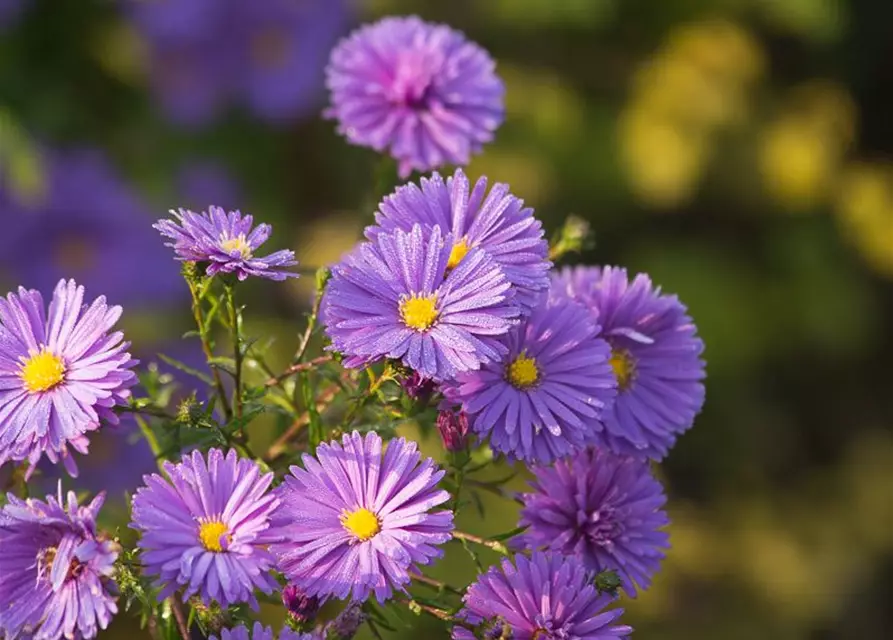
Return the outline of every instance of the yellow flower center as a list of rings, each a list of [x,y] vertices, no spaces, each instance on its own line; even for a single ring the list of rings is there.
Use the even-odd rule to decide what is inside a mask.
[[[63,382],[65,373],[65,365],[62,359],[51,352],[44,346],[39,351],[31,353],[29,359],[21,358],[22,364],[19,374],[27,390],[32,394],[46,391]]]
[[[539,371],[537,367],[535,359],[526,355],[526,352],[522,352],[514,361],[510,363],[507,373],[509,381],[517,388],[522,389],[529,387],[535,384],[539,378]]]
[[[378,534],[381,528],[380,522],[377,516],[370,511],[364,508],[359,508],[351,512],[345,511],[342,514],[340,520],[345,529],[352,534],[360,541],[366,541]]]
[[[223,547],[221,543],[221,539],[228,534],[228,528],[224,523],[218,520],[211,520],[206,522],[202,522],[200,526],[199,535],[200,540],[204,548],[209,551],[217,553],[223,551]]]
[[[251,257],[251,248],[244,234],[240,234],[236,237],[226,238],[222,238],[220,246],[225,253],[232,254],[234,251],[239,253],[242,259],[247,259]]]
[[[436,308],[437,299],[435,294],[423,295],[412,294],[412,295],[403,299],[400,303],[399,309],[402,320],[407,326],[417,331],[421,332],[426,330],[432,326],[438,317],[438,312]]]
[[[634,379],[635,375],[635,362],[629,351],[622,349],[613,349],[609,362],[612,367],[617,380],[619,389],[623,391],[627,390]]]
[[[463,238],[458,242],[454,244],[450,253],[447,265],[447,269],[454,269],[466,255],[470,248],[468,244],[467,239]]]

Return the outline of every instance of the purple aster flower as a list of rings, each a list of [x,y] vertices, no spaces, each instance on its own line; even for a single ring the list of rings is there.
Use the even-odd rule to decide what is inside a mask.
[[[618,453],[662,459],[675,442],[677,436],[689,428],[703,406],[705,391],[702,382],[705,376],[704,362],[701,358],[704,346],[686,309],[676,296],[663,295],[646,274],[639,274],[630,283],[625,269],[610,267],[580,267],[563,270],[555,276],[553,290],[556,294],[569,296],[585,305],[602,323],[602,335],[612,347],[611,362],[619,387],[616,403],[603,415],[605,444]]]
[[[270,573],[274,566],[274,559],[266,548],[279,534],[271,524],[271,516],[279,501],[269,489],[273,473],[263,475],[254,461],[238,458],[233,450],[225,456],[219,449],[211,449],[205,459],[197,450],[177,464],[163,463],[170,482],[155,474],[144,477],[146,486],[139,489],[133,499],[133,528],[143,532],[139,542],[146,575],[156,576],[155,585],[162,589],[158,600],[164,599],[182,587],[184,601],[197,592],[205,605],[215,601],[224,607],[243,602],[258,607],[253,591],[256,587],[268,594],[279,586]]]
[[[553,639],[602,640],[627,637],[632,631],[632,627],[614,624],[623,613],[623,609],[602,610],[613,601],[608,595],[600,595],[593,584],[594,575],[573,559],[558,554],[535,552],[531,558],[516,555],[514,564],[507,558],[500,565],[492,567],[470,586],[463,600],[465,606],[457,616],[475,626],[497,618],[511,629],[513,640],[540,640]],[[472,640],[476,637],[470,630],[456,625],[452,636],[454,640]]]
[[[482,362],[500,361],[507,351],[499,337],[510,329],[519,313],[513,301],[513,289],[495,262],[481,249],[473,248],[454,269],[448,270],[451,236],[443,237],[438,226],[425,230],[416,224],[409,233],[397,230],[390,234],[379,234],[374,241],[361,244],[333,268],[323,303],[326,328],[334,349],[349,356],[346,366],[354,366],[384,357],[398,359],[422,376],[439,380],[452,378],[459,372],[478,368]]]
[[[282,541],[270,547],[279,559],[279,567],[289,580],[307,593],[322,598],[333,596],[344,599],[351,595],[355,601],[365,601],[373,590],[379,602],[386,600],[394,590],[404,591],[410,580],[409,571],[415,565],[424,565],[443,554],[437,546],[450,540],[453,527],[452,511],[430,511],[449,500],[449,493],[436,487],[444,474],[431,459],[422,460],[415,443],[400,439],[391,440],[383,455],[381,438],[372,431],[364,437],[355,431],[342,437],[342,443],[332,442],[318,446],[315,457],[303,455],[304,469],[292,465],[290,474],[278,490],[282,505],[276,512],[275,522],[284,530]]]
[[[636,586],[647,588],[669,545],[669,535],[661,529],[670,523],[662,508],[666,501],[661,485],[653,476],[647,461],[626,456],[619,456],[600,449],[591,449],[556,462],[554,466],[535,468],[534,492],[519,495],[524,504],[519,525],[530,527],[514,540],[524,548],[548,548],[568,556],[574,556],[596,574],[608,569],[617,571],[627,594],[636,597]]]
[[[421,178],[421,188],[412,183],[399,187],[396,192],[383,200],[376,215],[377,225],[366,228],[366,236],[373,241],[380,233],[390,233],[397,228],[409,232],[415,223],[427,226],[440,226],[444,234],[451,233],[453,240],[448,266],[453,269],[465,256],[471,247],[481,247],[496,261],[516,290],[516,300],[525,312],[535,305],[540,292],[549,289],[548,244],[543,236],[542,224],[533,216],[533,210],[509,192],[509,185],[498,183],[487,194],[487,177],[480,177],[472,189],[464,172],[459,169],[445,181],[436,173],[430,178]]]
[[[7,638],[33,638],[37,640],[52,640],[58,638],[94,638],[100,629],[105,629],[117,610],[112,577],[119,546],[97,534],[96,519],[103,502],[103,495],[99,495],[87,506],[79,506],[75,492],[67,493],[67,504],[63,499],[60,483],[57,496],[47,496],[46,502],[35,499],[22,500],[11,494],[7,494],[8,503],[0,510],[0,592],[0,636]]]
[[[235,273],[240,281],[253,276],[279,281],[299,274],[280,270],[297,264],[292,250],[279,250],[263,258],[254,256],[254,252],[268,239],[273,228],[263,222],[252,229],[253,219],[251,215],[243,215],[238,211],[227,212],[220,207],[211,206],[207,213],[198,214],[188,210],[170,211],[177,221],[162,219],[152,226],[164,236],[174,241],[165,245],[174,249],[179,260],[211,263],[207,266],[207,275],[213,276],[219,273]]]
[[[483,144],[492,140],[494,132],[504,118],[504,85],[495,72],[495,64],[484,49],[466,40],[463,34],[444,25],[427,23],[416,17],[389,17],[357,30],[334,49],[326,71],[327,85],[331,92],[331,106],[326,115],[339,121],[339,131],[353,144],[389,152],[398,161],[400,175],[405,178],[412,170],[427,171],[447,164],[467,165],[472,154],[480,151]]]
[[[177,265],[173,263],[151,227],[150,210],[132,189],[123,181],[105,155],[98,150],[78,149],[66,151],[50,150],[42,153],[41,166],[45,189],[35,201],[20,202],[0,186],[0,216],[4,221],[4,232],[0,237],[0,251],[4,257],[1,269],[12,282],[21,282],[42,291],[49,291],[62,277],[73,278],[91,290],[103,291],[105,295],[128,308],[156,309],[161,304],[179,303],[186,295]]]
[[[84,304],[84,287],[77,286],[74,280],[61,280],[56,287],[47,312],[40,292],[21,288],[0,301],[0,466],[7,461],[28,461],[33,468],[44,454],[54,464],[61,459],[70,475],[77,475],[77,466],[70,454],[69,447],[86,455],[89,446],[87,434],[98,429],[102,421],[113,424],[119,423],[113,407],[125,403],[138,379],[132,369],[137,363],[126,350],[129,346],[120,332],[109,333],[121,315],[121,307],[109,307],[103,295],[88,305]]]
[[[274,632],[271,627],[265,627],[259,622],[255,622],[251,630],[244,626],[240,625],[231,629],[223,629],[218,636],[213,634],[209,640],[276,640],[277,636]],[[284,627],[278,636],[278,640],[323,640],[322,636],[319,632],[305,633],[295,632],[287,627]]]
[[[448,401],[461,404],[471,421],[473,431],[482,437],[489,436],[491,448],[513,459],[544,463],[566,456],[595,442],[600,427],[598,420],[611,404],[616,393],[616,385],[609,362],[610,350],[606,342],[598,337],[599,328],[585,309],[571,301],[543,296],[540,305],[504,338],[509,354],[503,361],[488,363],[478,371],[462,373],[443,390]]]
[[[182,0],[168,3],[134,3],[129,9],[135,25],[144,37],[149,53],[150,82],[168,117],[180,125],[197,126],[209,123],[228,105],[243,104],[261,117],[275,122],[291,119],[307,113],[321,98],[326,56],[344,31],[350,12],[350,4],[344,0],[265,0],[261,3],[242,0]]]

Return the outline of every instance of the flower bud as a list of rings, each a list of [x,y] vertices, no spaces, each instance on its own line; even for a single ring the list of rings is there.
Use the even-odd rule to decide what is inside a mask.
[[[308,595],[295,585],[287,585],[282,592],[282,600],[290,618],[296,622],[301,623],[307,622],[313,619],[319,611],[320,605],[319,601],[316,597]]]
[[[435,382],[429,378],[425,378],[413,370],[401,379],[401,384],[404,390],[409,397],[415,400],[426,402],[434,392],[436,388]]]
[[[468,419],[465,413],[460,411],[444,410],[439,413],[436,421],[437,427],[441,434],[444,446],[447,451],[454,452],[465,450],[468,443],[468,436],[469,426]]]
[[[325,636],[327,640],[350,640],[356,634],[360,627],[366,620],[366,616],[362,611],[360,605],[355,604],[349,604],[326,628]]]

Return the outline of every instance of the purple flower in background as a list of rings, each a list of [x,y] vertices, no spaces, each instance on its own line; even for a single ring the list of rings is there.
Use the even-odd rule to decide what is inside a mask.
[[[225,167],[216,163],[207,161],[193,161],[181,167],[177,177],[178,194],[181,199],[188,207],[200,208],[210,202],[217,202],[231,205],[240,201],[241,197],[239,187]]]
[[[444,234],[451,233],[453,241],[448,267],[453,269],[465,256],[471,247],[481,247],[496,261],[516,290],[516,300],[526,312],[536,303],[539,293],[549,288],[548,244],[543,236],[542,224],[533,216],[533,210],[509,192],[509,185],[496,183],[487,194],[487,177],[480,177],[472,189],[464,172],[458,168],[445,182],[437,172],[430,178],[421,178],[421,188],[412,183],[399,187],[395,193],[384,198],[376,215],[376,225],[366,228],[366,236],[373,241],[380,233],[389,233],[396,229],[408,231],[417,223],[426,227],[439,225]]]
[[[652,475],[648,461],[613,454],[605,450],[591,449],[557,462],[553,467],[536,467],[532,493],[520,494],[523,505],[519,525],[528,529],[514,540],[525,549],[547,548],[578,559],[590,570],[597,573],[610,569],[618,573],[625,591],[632,597],[636,597],[636,587],[648,588],[652,574],[656,573],[669,545],[669,535],[661,529],[670,523],[662,508],[666,501],[661,485]]]
[[[206,274],[213,276],[219,273],[233,273],[241,280],[254,276],[280,281],[299,274],[280,270],[297,264],[292,250],[279,250],[265,257],[255,257],[254,252],[269,238],[273,228],[264,222],[253,228],[253,216],[243,215],[238,211],[227,212],[221,207],[211,206],[208,211],[199,214],[183,209],[170,212],[176,220],[162,219],[152,226],[172,242],[165,245],[174,249],[179,260],[209,263]]]
[[[23,4],[25,0],[0,0],[0,31],[10,27],[17,21],[23,8]]]
[[[333,50],[326,72],[328,87],[331,93],[331,106],[325,115],[338,120],[339,130],[352,144],[370,147],[380,152],[387,150],[398,162],[401,177],[407,177],[412,170],[427,171],[447,164],[464,165],[489,141],[504,118],[504,85],[495,72],[495,64],[484,49],[466,40],[463,34],[444,25],[427,23],[416,17],[390,17],[358,29]]]
[[[242,625],[229,629],[224,629],[220,631],[219,635],[211,635],[209,640],[276,640],[277,636],[274,632],[271,627],[265,627],[259,622],[255,622],[250,632],[248,628]],[[298,633],[285,626],[278,636],[278,640],[323,640],[322,634],[317,632],[309,633]]]
[[[109,333],[121,315],[121,307],[109,307],[103,295],[88,305],[84,304],[84,289],[72,280],[62,280],[56,287],[47,312],[40,292],[21,288],[0,301],[0,466],[8,461],[28,461],[32,469],[44,454],[54,464],[61,459],[70,475],[77,475],[77,468],[68,447],[86,455],[89,446],[87,434],[98,429],[101,421],[113,424],[119,423],[113,407],[125,403],[138,379],[131,369],[138,363],[125,351],[129,346],[120,332]]]
[[[607,446],[618,453],[661,460],[674,444],[678,435],[690,428],[704,401],[704,362],[701,358],[704,346],[686,309],[676,296],[663,295],[646,274],[639,274],[630,282],[625,269],[610,267],[580,267],[563,270],[554,277],[553,293],[570,297],[584,304],[602,324],[602,336],[612,345],[611,363],[618,382],[618,397],[612,408],[605,413],[603,438]]]
[[[513,301],[513,290],[500,269],[482,249],[473,248],[453,270],[447,269],[452,243],[451,236],[444,237],[439,226],[425,231],[417,224],[409,233],[397,230],[390,234],[379,234],[374,241],[361,244],[333,268],[323,304],[326,328],[334,349],[351,357],[345,363],[348,367],[385,357],[398,359],[422,376],[439,380],[452,378],[459,372],[478,368],[482,362],[500,361],[507,349],[498,338],[510,329],[519,312]]]
[[[60,484],[57,496],[48,495],[45,502],[35,499],[22,500],[12,494],[7,494],[8,503],[0,510],[0,607],[0,636],[7,638],[33,638],[37,640],[48,640],[65,637],[90,639],[96,636],[99,629],[105,629],[117,610],[114,588],[111,578],[118,553],[118,545],[97,535],[96,520],[104,498],[100,494],[86,507],[79,506],[75,492],[67,493],[67,505],[63,498]]]
[[[205,605],[215,601],[224,607],[246,601],[256,608],[255,587],[268,594],[279,586],[270,573],[276,563],[267,548],[280,534],[271,524],[271,516],[279,501],[269,490],[273,473],[263,475],[254,461],[238,458],[232,450],[225,457],[219,449],[210,449],[206,459],[197,451],[184,457],[180,464],[163,463],[170,482],[156,474],[145,477],[146,486],[138,490],[133,500],[133,528],[142,532],[138,545],[141,550],[145,573],[156,578],[155,585],[161,589],[159,601],[183,587],[183,601],[197,593]]]
[[[594,575],[575,560],[558,554],[535,552],[531,557],[515,556],[514,566],[509,559],[503,560],[500,566],[493,566],[470,586],[463,600],[465,606],[457,616],[475,626],[499,618],[510,630],[512,640],[535,640],[572,638],[579,640],[604,640],[627,637],[632,631],[632,627],[615,624],[623,612],[622,608],[603,611],[613,600],[608,596],[599,594],[593,584]],[[473,640],[476,636],[469,630],[457,625],[452,634],[453,640]]]
[[[437,546],[451,539],[453,516],[451,511],[430,511],[449,500],[449,493],[436,487],[444,474],[430,458],[422,460],[416,444],[400,438],[391,440],[383,454],[381,438],[372,431],[364,437],[355,431],[343,437],[340,445],[336,442],[319,445],[315,457],[304,454],[302,468],[295,466],[278,490],[281,502],[274,521],[285,531],[281,542],[271,545],[280,569],[290,581],[310,595],[365,601],[372,591],[380,603],[389,598],[394,590],[404,591],[410,580],[409,572],[414,565],[424,565],[443,554]]]
[[[484,365],[480,370],[461,374],[443,390],[449,402],[460,404],[471,420],[472,429],[481,437],[489,436],[491,448],[514,459],[543,463],[571,454],[595,442],[600,427],[598,421],[614,400],[616,385],[609,363],[610,350],[606,342],[598,337],[599,328],[586,310],[570,300],[552,300],[543,295],[540,305],[504,338],[509,354],[504,360]]]
[[[350,11],[346,0],[266,0],[259,2],[244,0],[179,0],[175,2],[135,2],[129,10],[135,25],[147,42],[150,55],[150,78],[154,89],[168,116],[180,124],[195,126],[210,122],[225,105],[244,104],[260,117],[273,121],[289,120],[307,113],[321,96],[324,80],[324,66],[327,55],[345,28]]]
[[[0,185],[0,214],[4,221],[4,232],[0,237],[0,270],[10,280],[44,291],[50,290],[63,277],[70,277],[92,290],[98,290],[132,310],[180,302],[186,294],[178,269],[151,229],[152,220],[149,210],[132,189],[123,182],[107,158],[98,150],[50,151],[43,154],[41,166],[45,187],[35,202],[20,202]]]

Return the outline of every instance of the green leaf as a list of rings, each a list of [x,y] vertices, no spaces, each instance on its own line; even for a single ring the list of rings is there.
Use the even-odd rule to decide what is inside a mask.
[[[213,384],[211,377],[179,361],[159,352],[158,356],[161,360],[172,367],[200,380],[209,386]]]

